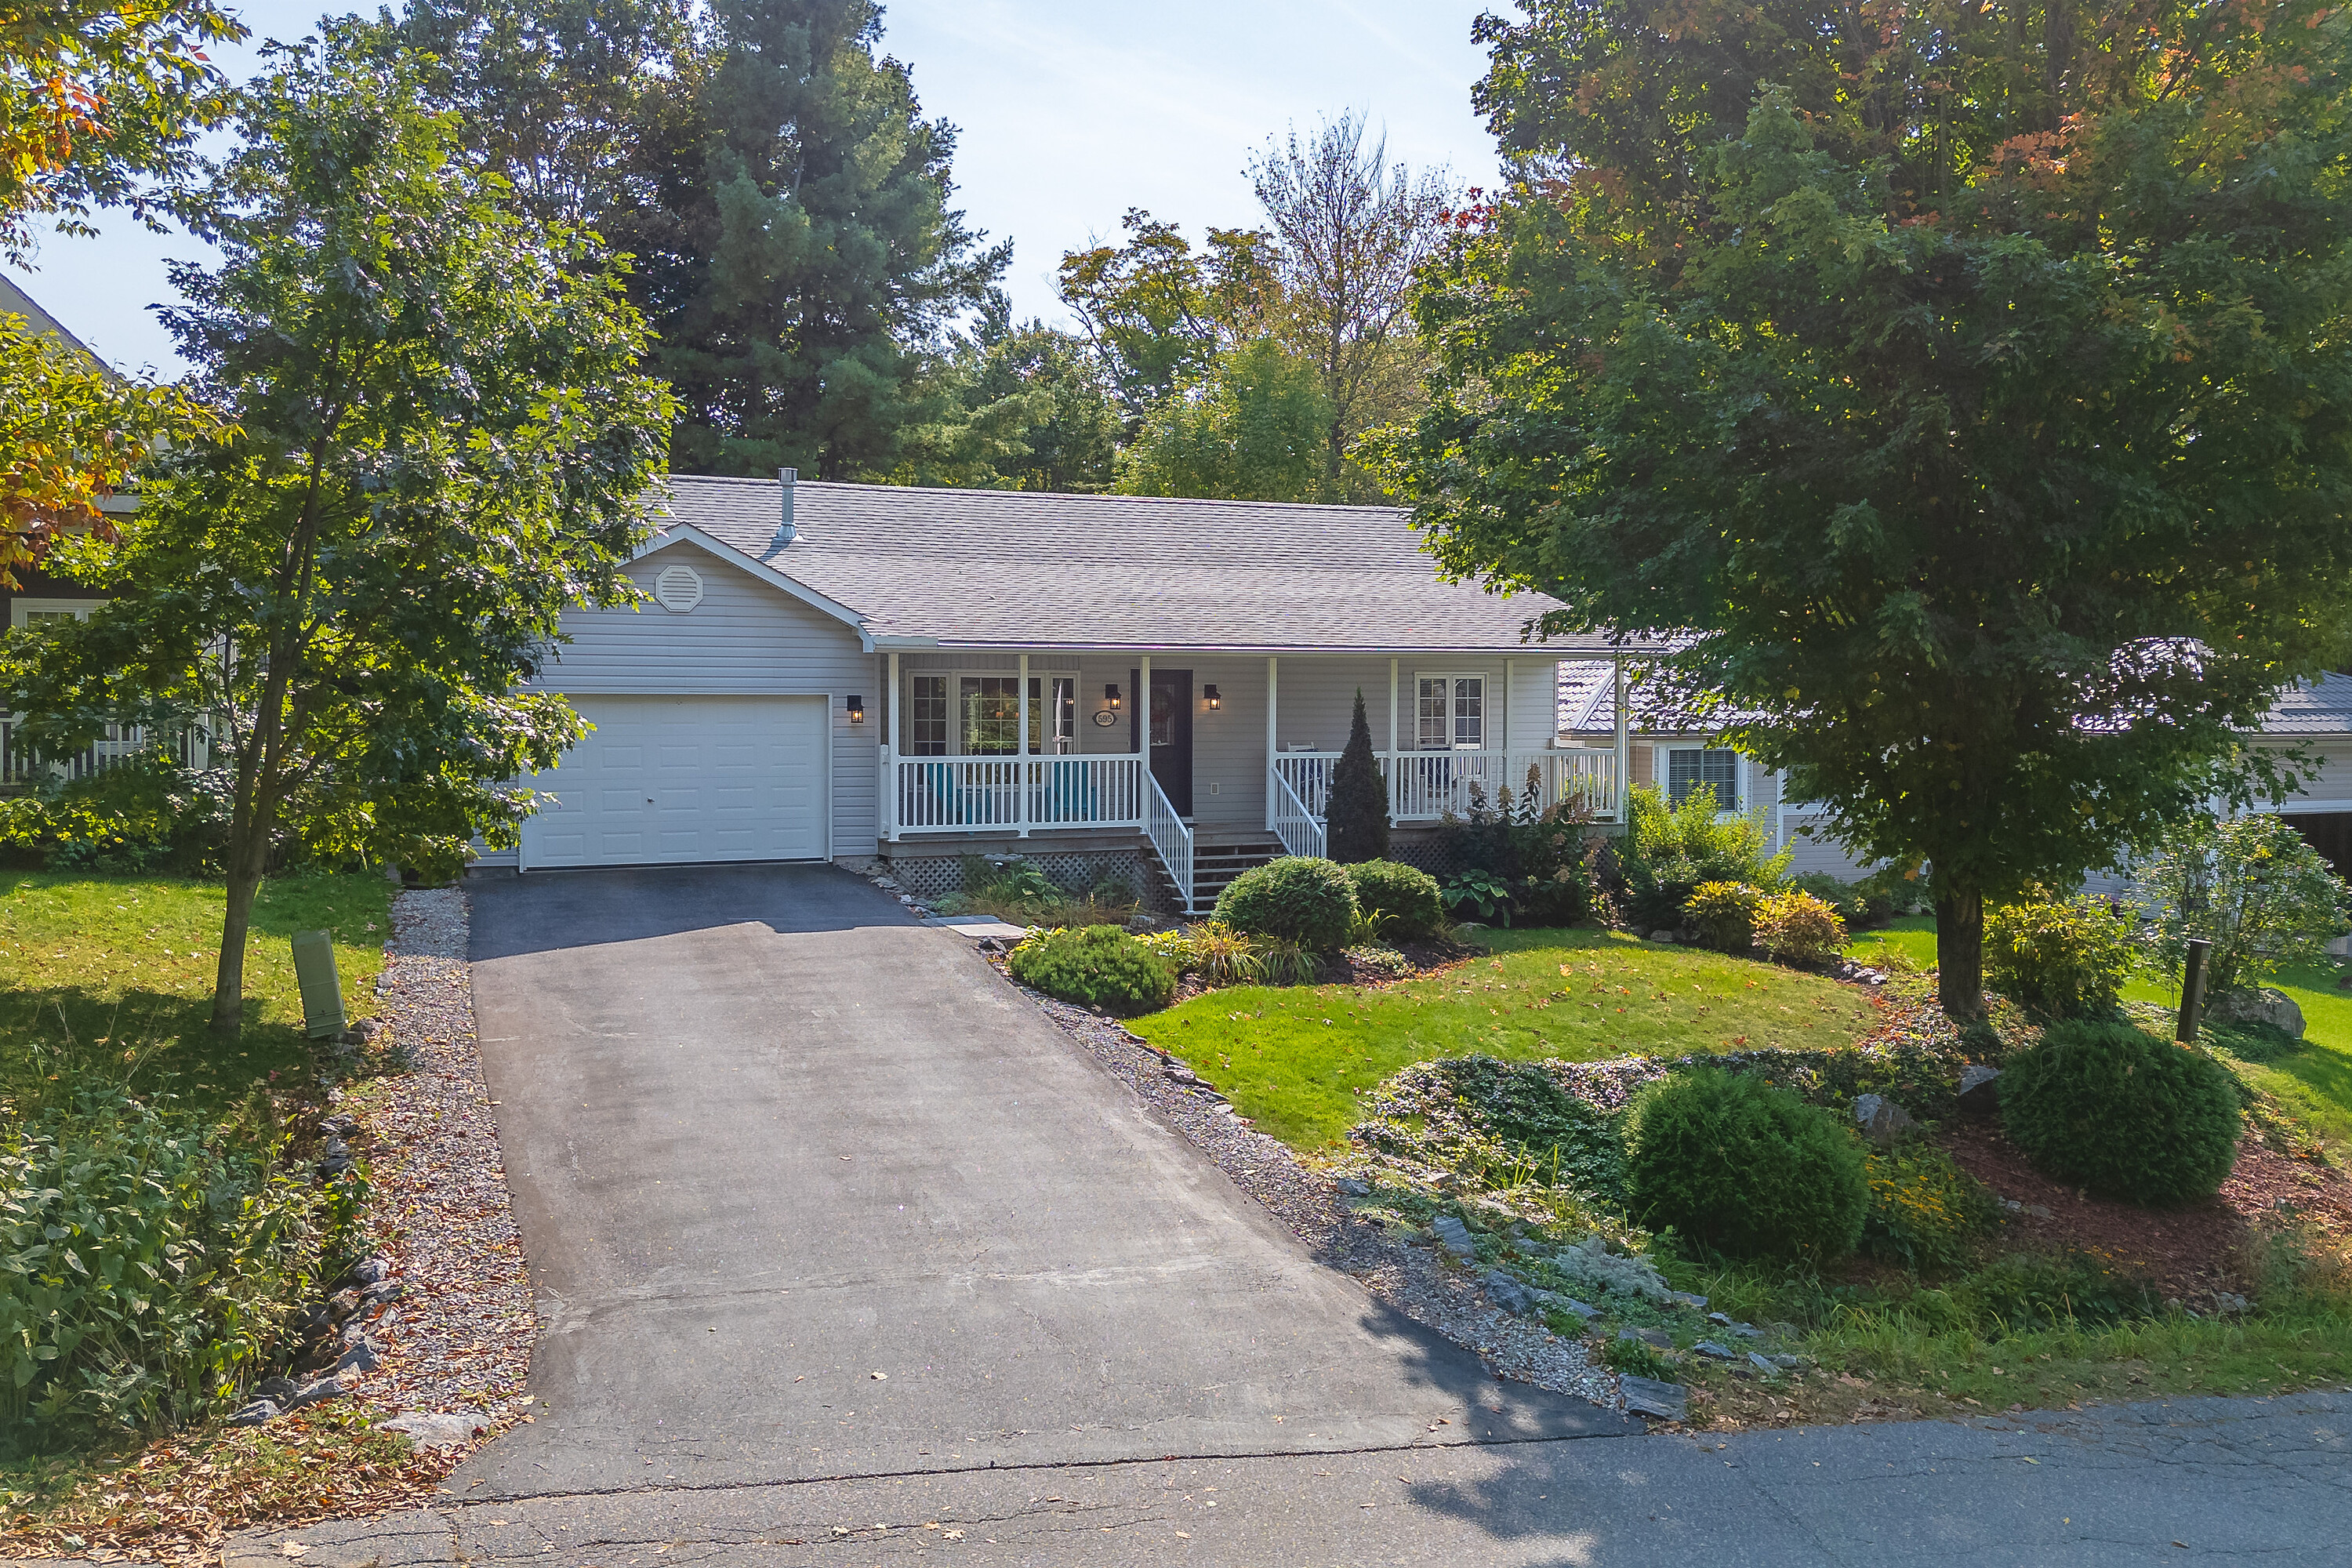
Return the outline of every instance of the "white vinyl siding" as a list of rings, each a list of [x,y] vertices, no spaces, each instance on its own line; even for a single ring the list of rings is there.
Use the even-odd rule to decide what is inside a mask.
[[[584,695],[812,697],[823,700],[832,756],[829,788],[833,855],[869,857],[877,846],[877,754],[884,727],[876,716],[875,695],[880,685],[876,657],[864,652],[855,629],[691,543],[680,542],[650,553],[628,566],[626,574],[649,595],[659,574],[672,563],[690,565],[702,581],[703,595],[690,613],[676,614],[649,602],[635,607],[567,612],[562,623],[567,637],[536,687]],[[862,725],[849,723],[845,700],[853,694],[866,697],[869,720]]]

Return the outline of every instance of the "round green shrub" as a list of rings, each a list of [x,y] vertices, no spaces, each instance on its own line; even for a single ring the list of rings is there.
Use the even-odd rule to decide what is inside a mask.
[[[1008,966],[1015,979],[1057,998],[1118,1014],[1135,1014],[1165,1006],[1172,995],[1178,973],[1175,962],[1113,925],[1101,925],[1045,932],[1021,942],[1010,954]]]
[[[1346,870],[1329,859],[1285,856],[1243,873],[1225,888],[1215,906],[1214,918],[1244,931],[1286,940],[1318,952],[1335,951],[1347,945],[1358,911],[1357,898]]]
[[[1734,1257],[1842,1257],[1855,1249],[1871,1204],[1864,1154],[1856,1138],[1828,1112],[1748,1077],[1705,1067],[1670,1076],[1639,1093],[1628,1112],[1626,1182],[1635,1216],[1653,1227],[1671,1226],[1684,1237]]]
[[[2210,1057],[2119,1022],[2076,1020],[2052,1026],[2034,1047],[2010,1061],[1999,1081],[2003,1122],[2010,1137],[2036,1166],[2061,1182],[2147,1206],[2176,1206],[2214,1194],[2231,1170],[2242,1124],[2234,1076]]]
[[[1755,916],[1767,896],[1762,890],[1746,884],[1725,881],[1711,881],[1699,884],[1682,906],[1682,925],[1695,935],[1701,945],[1727,952],[1744,953],[1753,945]]]
[[[1344,867],[1361,912],[1368,917],[1386,917],[1390,923],[1384,935],[1409,938],[1428,935],[1443,920],[1444,908],[1437,879],[1419,868],[1391,860],[1373,859]]]

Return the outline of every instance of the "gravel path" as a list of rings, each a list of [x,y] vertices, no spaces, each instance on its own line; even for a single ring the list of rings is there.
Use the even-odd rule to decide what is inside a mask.
[[[373,1178],[370,1226],[404,1291],[380,1321],[386,1345],[383,1364],[356,1390],[362,1401],[386,1411],[465,1413],[480,1417],[486,1431],[496,1431],[518,1413],[535,1331],[531,1295],[504,1174],[495,1116],[480,1067],[467,950],[469,927],[467,894],[454,889],[404,891],[394,901],[386,967],[377,984],[379,1016],[389,1030],[391,1059],[409,1065],[353,1092],[343,1107],[360,1120]]]
[[[1488,1301],[1476,1281],[1435,1247],[1391,1238],[1379,1225],[1354,1216],[1330,1176],[1304,1166],[1281,1142],[1258,1131],[1206,1088],[1186,1080],[1190,1070],[1149,1046],[1115,1021],[1020,985],[1006,978],[1150,1108],[1310,1247],[1319,1261],[1346,1271],[1402,1313],[1478,1354],[1494,1375],[1621,1408],[1615,1375],[1589,1363],[1583,1342],[1554,1334],[1539,1322],[1502,1311]]]

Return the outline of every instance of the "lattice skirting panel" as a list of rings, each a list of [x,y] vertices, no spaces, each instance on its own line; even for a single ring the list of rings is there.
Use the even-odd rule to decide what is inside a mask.
[[[1161,879],[1143,850],[1136,848],[1110,848],[1097,850],[1050,851],[1031,855],[991,854],[982,858],[997,864],[1017,859],[1034,866],[1051,881],[1073,894],[1083,895],[1107,880],[1122,884],[1149,908],[1161,904]],[[890,874],[916,897],[928,899],[963,889],[962,857],[900,855],[887,858]]]
[[[1421,835],[1409,837],[1392,831],[1390,854],[1392,859],[1422,869],[1443,882],[1460,875],[1466,868],[1462,857],[1451,845],[1433,835]]]

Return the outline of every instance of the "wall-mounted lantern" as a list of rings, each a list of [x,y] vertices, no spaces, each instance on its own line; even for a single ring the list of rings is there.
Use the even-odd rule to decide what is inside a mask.
[[[863,725],[866,720],[866,710],[863,697],[859,695],[849,695],[845,700],[845,708],[849,723],[854,726]]]
[[[1207,708],[1213,711],[1220,710],[1222,703],[1221,695],[1217,685],[1213,683],[1203,686],[1203,695]]]
[[[1115,713],[1121,710],[1121,696],[1119,685],[1113,683],[1105,686],[1105,698],[1108,710]]]

